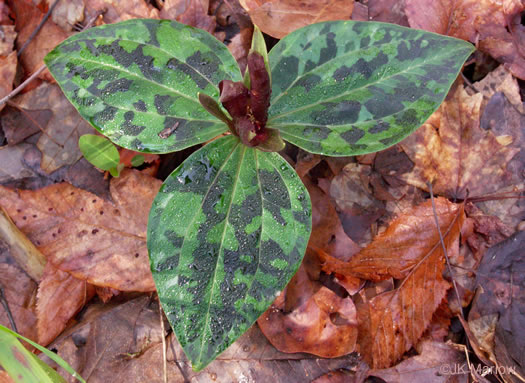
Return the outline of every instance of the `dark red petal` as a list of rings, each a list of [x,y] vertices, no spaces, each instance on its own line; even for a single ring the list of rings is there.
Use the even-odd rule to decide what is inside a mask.
[[[265,126],[267,119],[267,112],[269,107],[271,91],[270,80],[264,61],[264,59],[258,52],[251,52],[247,59],[250,78],[251,93],[250,104],[253,115],[260,125]]]
[[[229,80],[224,80],[219,83],[220,97],[220,101],[233,118],[246,116],[248,108],[250,94],[248,89],[240,82],[233,82]]]

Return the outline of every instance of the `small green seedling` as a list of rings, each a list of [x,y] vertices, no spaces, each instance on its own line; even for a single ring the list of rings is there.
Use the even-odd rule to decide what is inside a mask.
[[[244,75],[225,46],[207,32],[168,20],[131,20],[95,28],[72,36],[46,56],[47,65],[66,95],[83,117],[113,142],[128,149],[150,153],[167,153],[205,142],[227,132],[231,134],[218,138],[192,154],[165,181],[151,208],[148,226],[148,246],[152,271],[163,308],[179,341],[195,370],[204,368],[248,329],[269,306],[295,273],[303,258],[311,230],[311,206],[308,192],[291,166],[277,153],[287,141],[307,151],[330,156],[347,156],[379,151],[397,143],[416,129],[438,108],[473,48],[469,43],[435,34],[377,22],[336,21],[314,24],[295,31],[284,38],[267,54],[263,37],[257,30],[248,59],[248,70]]]
[[[0,364],[7,372],[13,381],[17,383],[64,383],[67,381],[59,375],[56,371],[41,360],[34,354],[30,352],[22,345],[18,339],[22,339],[42,352],[66,371],[82,383],[86,383],[63,359],[53,352],[1,325],[0,326]]]
[[[118,150],[114,144],[104,137],[90,134],[86,134],[79,138],[79,148],[86,160],[98,168],[105,171],[109,171],[113,177],[118,177],[125,166],[123,163],[120,163],[120,155]],[[131,165],[135,167],[141,166],[144,163],[145,159],[143,155],[136,155],[131,160]]]

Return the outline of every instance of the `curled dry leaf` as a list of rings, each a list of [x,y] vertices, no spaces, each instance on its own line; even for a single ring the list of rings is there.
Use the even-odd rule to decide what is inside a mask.
[[[350,298],[341,298],[332,291],[318,283],[309,280],[305,268],[301,267],[290,283],[291,286],[284,290],[266,312],[259,318],[257,323],[268,340],[280,351],[289,353],[306,352],[323,357],[332,358],[347,354],[354,351],[357,337],[357,326],[355,306]],[[291,310],[286,310],[287,290],[300,287],[303,293],[295,303]]]
[[[431,201],[427,201],[395,219],[385,231],[381,234],[368,246],[345,263],[328,257],[323,270],[336,272],[378,281],[392,277],[403,280],[396,289],[382,293],[368,300],[364,300],[357,303],[359,329],[358,338],[361,353],[367,362],[374,368],[384,368],[392,365],[417,342],[430,323],[433,314],[441,303],[449,287],[449,283],[443,279],[444,255],[435,222]],[[435,199],[437,217],[446,248],[450,248],[458,239],[464,218],[463,205],[456,205],[443,198]]]
[[[424,190],[428,190],[427,182],[432,182],[434,193],[452,198],[460,198],[482,196],[497,191],[511,182],[510,174],[506,168],[509,161],[520,150],[500,144],[492,132],[480,130],[480,108],[483,97],[480,93],[470,96],[462,85],[458,84],[438,110],[427,120],[425,124],[401,143],[402,148],[415,165],[413,172],[402,175],[407,182]]]
[[[142,174],[135,170],[125,170],[118,179],[111,179],[110,192],[113,203],[105,201],[90,193],[65,183],[52,185],[36,191],[23,190],[15,191],[5,188],[0,188],[0,203],[8,212],[16,224],[48,258],[59,269],[98,286],[114,288],[123,291],[153,291],[155,287],[150,271],[146,243],[147,218],[152,201],[160,186],[161,181]]]
[[[307,25],[324,21],[339,20],[347,20],[351,17],[354,5],[354,0],[305,0],[301,1],[291,0],[240,0],[241,5],[244,7],[252,19],[253,23],[259,27],[262,31],[276,38],[282,38],[291,32]]]
[[[52,342],[65,328],[69,320],[91,299],[94,294],[94,288],[84,280],[80,280],[65,272],[58,270],[49,262],[48,262],[44,271],[44,275],[38,287],[37,300],[37,325],[38,343],[45,346]]]

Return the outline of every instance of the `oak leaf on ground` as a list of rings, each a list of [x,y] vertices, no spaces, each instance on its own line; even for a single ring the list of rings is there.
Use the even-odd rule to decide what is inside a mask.
[[[511,182],[511,176],[507,169],[507,164],[520,149],[502,145],[491,131],[480,130],[480,109],[483,97],[480,93],[469,95],[461,83],[456,85],[440,108],[427,120],[423,126],[404,140],[400,145],[415,165],[412,172],[403,175],[406,182],[428,191],[427,181],[432,183],[434,193],[448,197],[461,199],[468,197],[482,196],[497,191]]]
[[[430,200],[402,214],[390,224],[386,231],[376,237],[372,243],[345,263],[327,256],[323,269],[328,272],[335,272],[377,281],[392,277],[402,280],[394,290],[385,292],[371,298],[362,299],[357,303],[358,323],[358,342],[361,354],[373,368],[385,368],[392,365],[417,342],[430,323],[434,313],[443,300],[450,285],[443,277],[444,263],[444,255]],[[456,205],[443,198],[435,199],[437,217],[446,248],[450,248],[458,239],[464,218],[463,205]]]
[[[155,291],[154,283],[151,275],[146,244],[147,219],[151,204],[162,182],[152,177],[146,176],[135,170],[123,170],[121,177],[112,179],[110,185],[110,192],[113,202],[105,201],[90,193],[66,183],[52,185],[35,191],[25,190],[14,191],[3,187],[0,188],[0,203],[8,212],[15,223],[56,267],[90,283],[98,286],[114,288],[123,291]]]
[[[341,20],[348,20],[352,14],[355,0],[304,0],[299,2],[295,0],[240,0],[241,5],[243,6],[251,17],[254,24],[258,26],[263,32],[277,38],[282,38],[293,31],[307,25],[324,21]]]

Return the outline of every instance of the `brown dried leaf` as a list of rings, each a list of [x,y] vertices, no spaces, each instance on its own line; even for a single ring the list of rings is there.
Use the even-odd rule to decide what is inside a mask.
[[[525,264],[523,256],[523,243],[525,243],[525,231],[519,231],[513,236],[489,249],[483,259],[477,274],[477,282],[480,288],[468,317],[469,327],[477,330],[473,332],[478,336],[477,342],[489,356],[493,362],[508,369],[512,368],[521,376],[525,376],[525,356],[523,352],[525,345],[525,339],[522,335],[525,331],[525,297],[523,293],[525,286]],[[503,377],[506,382],[517,381],[505,374]]]
[[[86,19],[88,20],[98,13],[103,12],[103,22],[109,24],[136,18],[148,18],[159,19],[159,10],[156,8],[149,2],[142,0],[90,0],[85,3],[85,9]]]
[[[80,280],[65,272],[58,270],[49,262],[47,262],[43,277],[39,284],[37,296],[37,323],[38,343],[45,346],[52,342],[66,327],[69,320],[91,299],[94,294],[94,288],[84,280]]]
[[[400,285],[394,290],[382,293],[368,300],[366,298],[357,304],[359,329],[358,338],[361,353],[366,361],[374,368],[384,368],[392,365],[417,342],[430,323],[432,316],[442,301],[450,284],[443,279],[444,255],[435,223],[430,200],[394,220],[386,231],[380,235],[368,246],[346,263],[330,259],[328,263],[328,271],[336,271],[343,274],[357,275],[368,279],[377,280],[393,277],[398,279],[404,278]],[[464,216],[462,206],[450,203],[445,199],[436,199],[436,212],[446,248],[450,248],[458,239]]]
[[[0,99],[6,96],[12,91],[16,73],[17,65],[17,56],[16,52],[12,52],[5,57],[0,57]],[[0,105],[0,111],[5,107],[5,104]]]
[[[13,25],[0,25],[0,56],[6,56],[10,54],[13,50],[14,43],[16,38],[17,34]]]
[[[294,278],[299,285],[307,288],[303,290],[304,295],[296,302],[296,306],[288,312],[285,306],[288,289],[284,290],[266,312],[259,318],[257,323],[265,336],[279,351],[288,353],[305,352],[323,357],[332,358],[354,352],[357,336],[357,324],[355,306],[350,298],[341,298],[332,291],[318,283],[310,282],[303,265]]]
[[[67,1],[62,1],[57,4],[53,10],[51,16],[52,21],[63,29],[67,31],[73,30],[75,24],[82,22],[84,19],[84,0],[69,0]],[[51,7],[55,0],[46,0],[48,7]]]
[[[61,42],[69,36],[72,32],[67,32],[61,28],[51,20],[47,20],[43,25],[40,31],[31,41],[20,55],[20,60],[27,74],[33,73],[43,65],[43,59],[45,55]],[[15,24],[18,35],[16,42],[18,50],[22,47],[43,18],[45,13],[31,0],[19,0],[11,2],[12,10],[15,14],[16,24]],[[48,81],[54,82],[53,78],[47,69],[38,76]]]
[[[26,110],[23,108],[13,107],[8,104],[0,116],[0,122],[9,145],[15,145],[21,142],[31,135],[44,130],[47,124],[53,115],[52,111],[47,109],[41,110]]]
[[[334,257],[345,261],[359,250],[359,246],[348,237],[342,226],[336,211],[328,195],[327,195],[307,177],[302,179],[308,190],[312,201],[312,232],[309,242],[309,246],[323,250]]]
[[[299,2],[294,0],[240,0],[241,5],[246,9],[253,21],[263,32],[280,39],[296,29],[318,22],[336,20],[347,20],[351,17],[354,5],[354,0],[304,0]]]
[[[162,181],[142,174],[135,170],[123,170],[121,177],[111,180],[110,191],[113,203],[102,200],[94,195],[65,183],[53,185],[34,191],[15,191],[5,188],[0,188],[0,203],[8,212],[17,226],[29,237],[57,268],[95,285],[110,287],[123,291],[154,291],[154,285],[150,270],[146,244],[146,236],[148,213],[152,202]]]
[[[393,23],[404,26],[409,26],[407,18],[405,14],[405,0],[368,0],[368,4],[369,12],[368,16],[370,20]]]
[[[350,258],[348,262],[343,262],[332,257],[328,257],[323,266],[323,270],[329,273],[334,272],[345,275],[376,281],[380,281],[392,277],[398,279],[406,278],[421,261],[424,257],[441,247],[438,231],[436,229],[431,201],[426,201],[401,215],[391,222],[390,226],[382,233],[375,237],[372,243]],[[442,236],[453,235],[457,224],[460,206],[452,203],[443,198],[435,198],[436,210]]]
[[[424,190],[428,190],[427,182],[432,182],[434,193],[452,198],[460,198],[482,196],[500,189],[511,182],[511,177],[506,168],[509,161],[520,149],[501,145],[493,134],[480,129],[480,108],[483,97],[480,93],[470,96],[462,85],[458,84],[438,110],[429,118],[425,124],[401,143],[402,148],[415,165],[413,172],[403,175],[407,182]]]
[[[45,128],[36,145],[42,153],[41,169],[48,174],[60,168],[65,165],[71,165],[77,162],[83,156],[78,147],[78,140],[81,135],[93,132],[93,128],[78,113],[64,95],[58,85],[43,83],[38,87],[29,92],[15,98],[13,101],[18,107],[27,111],[42,110],[51,110],[53,114],[46,125],[41,124],[41,128]]]
[[[436,341],[427,340],[421,343],[418,349],[419,355],[408,358],[397,365],[391,368],[380,370],[372,370],[369,375],[380,378],[389,383],[419,382],[432,383],[458,383],[462,382],[467,383],[469,380],[469,370],[463,353],[448,344]],[[463,372],[458,372],[460,366],[463,366]]]
[[[209,0],[166,0],[160,12],[160,18],[176,20],[182,23],[208,31],[210,33],[214,32],[216,25],[215,17],[208,15],[209,4]]]
[[[373,169],[370,166],[353,163],[349,163],[343,169],[332,181],[330,187],[330,194],[337,206],[339,215],[344,229],[348,236],[354,241],[358,243],[363,244],[370,241],[372,236],[370,229],[372,224],[376,222],[385,212],[383,204],[374,197],[369,187],[370,177]]]
[[[5,296],[14,320],[17,326],[18,332],[24,336],[29,338],[34,341],[37,341],[36,322],[36,317],[34,311],[34,297],[36,293],[37,286],[35,282],[31,279],[19,268],[6,263],[0,263],[0,286],[3,287]],[[0,324],[12,328],[3,305],[0,305]]]
[[[521,24],[521,18],[520,14],[525,8],[525,4],[520,0],[499,1],[495,0],[406,0],[405,10],[410,26],[417,29],[424,29],[429,31],[452,36],[476,43],[479,49],[488,53],[503,63],[518,77],[525,79],[525,51],[522,46],[525,39],[525,29]]]
[[[33,145],[23,143],[15,146],[9,146],[7,145],[0,147],[0,170],[0,185],[32,177],[36,175],[32,170],[23,164],[23,159],[25,151]]]
[[[163,356],[161,340],[162,334],[159,321],[158,305],[148,297],[143,296],[117,306],[103,305],[98,306],[92,305],[67,337],[62,338],[52,345],[69,364],[84,377],[89,377],[89,383],[123,382],[132,383],[164,383],[162,369]],[[170,383],[249,382],[304,383],[329,371],[342,368],[349,368],[357,363],[357,357],[353,356],[335,359],[323,359],[303,354],[287,354],[276,351],[261,333],[256,326],[252,326],[248,331],[206,368],[198,373],[193,371],[180,346],[172,333],[167,340],[167,378]],[[69,376],[67,382],[73,382]]]

